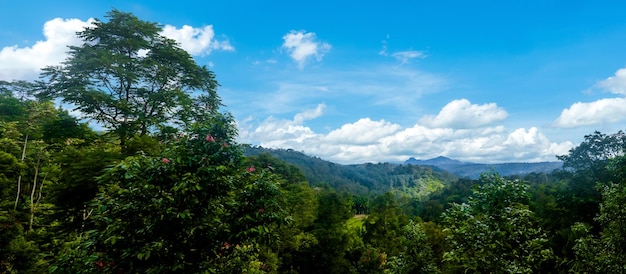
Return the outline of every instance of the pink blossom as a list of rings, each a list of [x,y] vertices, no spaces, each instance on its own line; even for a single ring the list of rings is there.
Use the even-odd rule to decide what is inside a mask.
[[[225,148],[229,147],[229,144],[227,143],[222,143],[222,147]]]
[[[255,170],[254,166],[251,166],[246,169],[248,173],[249,172],[254,172]]]
[[[211,143],[215,142],[215,141],[214,137],[210,134],[207,134],[206,138],[204,139],[208,142],[212,142]]]
[[[166,164],[171,162],[171,160],[168,160],[170,159],[164,157],[164,159],[163,157],[161,161],[164,163],[166,163]]]

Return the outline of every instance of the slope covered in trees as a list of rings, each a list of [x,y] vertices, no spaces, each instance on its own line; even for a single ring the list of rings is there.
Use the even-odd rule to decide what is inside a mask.
[[[248,147],[244,150],[246,155],[258,155],[266,153],[289,163],[302,170],[306,178],[313,186],[327,184],[338,191],[344,191],[359,195],[366,195],[370,194],[379,195],[389,191],[408,195],[412,198],[424,198],[429,194],[457,180],[456,176],[435,167],[425,166],[392,164],[388,163],[348,165],[342,165],[323,160],[317,157],[313,157],[290,149],[270,149],[259,147]]]
[[[158,35],[159,25],[141,20],[131,14],[114,10],[107,14],[108,21],[98,21],[79,35],[88,43],[70,49],[70,60],[46,70],[41,82],[0,82],[0,273],[587,273],[623,273],[626,268],[626,184],[626,136],[622,131],[613,134],[593,133],[567,154],[559,156],[565,168],[551,172],[503,177],[495,173],[485,173],[477,179],[457,179],[447,173],[421,166],[382,164],[340,166],[288,150],[267,151],[237,144],[234,118],[221,110],[213,73],[195,64],[174,42]],[[95,132],[79,119],[52,104],[53,96],[74,103],[88,116],[106,125],[104,132]],[[150,109],[158,114],[148,119],[143,111]]]

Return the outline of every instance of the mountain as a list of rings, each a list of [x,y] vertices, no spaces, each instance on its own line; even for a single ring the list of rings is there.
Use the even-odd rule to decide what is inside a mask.
[[[562,166],[562,162],[549,162],[527,163],[510,163],[488,164],[482,164],[467,162],[463,162],[442,156],[440,156],[435,158],[426,160],[418,160],[414,158],[411,158],[405,161],[404,164],[413,165],[418,165],[433,166],[449,172],[461,177],[466,177],[474,179],[479,177],[481,173],[492,171],[496,172],[503,176],[522,175],[532,173],[550,172],[556,169],[560,169]]]
[[[299,168],[312,186],[326,184],[341,192],[347,192],[359,195],[381,194],[390,191],[399,192],[407,196],[415,198],[424,197],[430,193],[442,188],[452,182],[459,180],[456,176],[435,166],[411,165],[385,163],[371,164],[343,165],[323,160],[318,157],[313,157],[291,149],[270,149],[258,147],[246,147],[244,152],[246,156],[256,156],[262,153],[267,153]]]

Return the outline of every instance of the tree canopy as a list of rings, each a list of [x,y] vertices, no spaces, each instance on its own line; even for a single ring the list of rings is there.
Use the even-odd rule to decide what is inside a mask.
[[[106,14],[107,21],[95,20],[92,25],[77,33],[83,42],[81,46],[69,46],[69,58],[59,65],[46,67],[43,74],[44,81],[39,96],[45,98],[60,98],[80,111],[87,118],[92,119],[117,136],[122,148],[125,148],[126,142],[135,135],[145,135],[151,131],[174,125],[187,125],[191,122],[200,119],[204,113],[217,111],[220,101],[217,95],[217,84],[214,74],[205,67],[197,65],[191,56],[174,41],[159,34],[161,27],[157,23],[142,21],[130,13],[113,10]]]

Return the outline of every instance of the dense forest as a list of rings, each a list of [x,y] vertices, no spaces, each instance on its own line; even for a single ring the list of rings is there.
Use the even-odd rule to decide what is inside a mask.
[[[284,158],[299,153],[286,150],[269,151],[235,142],[237,132],[233,116],[222,111],[215,74],[198,64],[172,40],[159,35],[159,24],[143,21],[129,13],[114,10],[77,34],[85,43],[69,48],[69,58],[59,65],[44,68],[39,81],[0,82],[0,273],[489,273],[626,273],[626,134],[593,132],[567,154],[558,156],[564,167],[552,172],[503,177],[494,172],[485,172],[478,179],[461,178],[437,168],[414,165],[371,164],[341,166],[310,157]],[[72,111],[58,107],[60,102],[72,107]],[[90,120],[99,130],[85,123]]]

